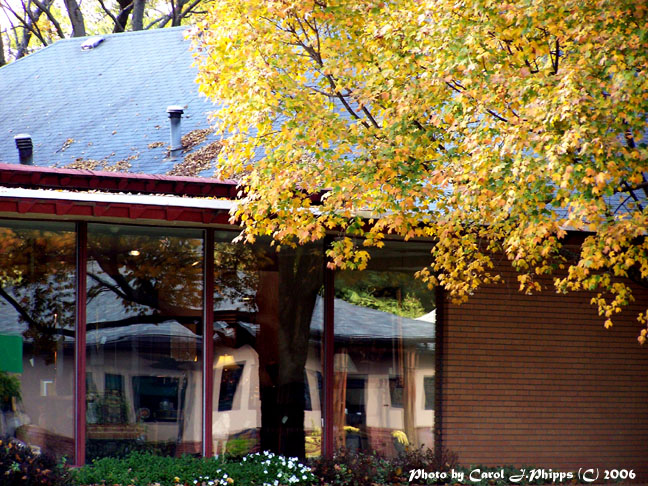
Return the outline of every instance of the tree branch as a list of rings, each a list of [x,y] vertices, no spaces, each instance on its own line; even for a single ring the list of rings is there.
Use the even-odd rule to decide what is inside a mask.
[[[65,38],[65,35],[60,25],[60,24],[50,11],[51,3],[47,6],[38,0],[32,0],[37,7],[47,16],[50,21],[54,26],[56,31],[60,38]]]
[[[445,82],[446,85],[455,91],[461,94],[465,94],[465,89],[460,83],[455,80],[453,83],[446,81]],[[509,120],[503,117],[494,111],[490,109],[486,108],[485,111],[492,116],[497,119],[501,121],[506,123],[510,123]],[[474,99],[472,96],[468,95],[473,101]]]
[[[100,5],[104,11],[112,20],[115,25],[119,24],[118,23],[118,20],[106,6],[103,0],[98,0]]]
[[[202,314],[198,311],[195,315],[184,315],[180,316],[176,315],[165,315],[161,314],[147,315],[137,315],[131,316],[121,319],[105,321],[98,321],[86,324],[89,331],[96,330],[110,329],[140,324],[159,324],[166,321],[174,320],[182,324],[190,324],[194,322]]]
[[[32,326],[41,327],[41,325],[31,317],[19,303],[8,293],[7,293],[3,287],[0,287],[0,296],[4,298],[18,313],[22,319],[28,323],[28,325]]]

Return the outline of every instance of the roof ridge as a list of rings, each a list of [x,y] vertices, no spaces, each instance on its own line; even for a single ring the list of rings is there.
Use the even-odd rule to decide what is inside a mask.
[[[182,26],[165,27],[159,28],[145,29],[134,31],[127,31],[115,33],[114,32],[103,34],[94,34],[81,37],[70,37],[56,41],[54,44],[66,41],[77,41],[94,37],[108,37],[127,36],[153,34],[157,34],[172,31],[185,30],[189,29],[192,25],[180,25]]]
[[[64,43],[75,42],[82,43],[86,40],[95,37],[114,38],[120,36],[129,37],[139,35],[152,35],[166,33],[170,31],[174,32],[191,28],[191,25],[182,25],[180,26],[157,28],[134,31],[128,31],[116,33],[98,34],[88,35],[80,37],[71,37],[60,39],[29,54],[6,64],[0,67],[0,71],[6,68],[40,53],[48,49]]]

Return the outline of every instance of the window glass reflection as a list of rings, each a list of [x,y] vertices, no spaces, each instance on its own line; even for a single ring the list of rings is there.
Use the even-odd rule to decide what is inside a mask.
[[[202,344],[203,243],[202,231],[92,224],[88,228],[87,333],[87,393],[86,397],[87,413],[86,453],[88,460],[104,456],[121,456],[133,450],[145,450],[166,455],[201,452],[201,432],[202,374],[201,368]]]
[[[374,451],[390,456],[403,450],[408,445],[433,447],[434,412],[433,408],[434,372],[435,294],[414,276],[416,271],[430,262],[430,247],[426,244],[407,242],[390,242],[382,249],[375,251],[366,271],[336,271],[334,310],[335,319],[334,402],[333,422],[335,447],[364,452]]]
[[[74,406],[73,399],[75,324],[75,236],[74,225],[67,223],[57,223],[6,221],[0,227],[0,380],[2,388],[11,390],[9,394],[0,400],[0,436],[17,438],[38,451],[58,456],[73,457],[73,438]]]
[[[234,234],[224,232],[217,235],[214,251],[215,268],[214,317],[214,406],[212,417],[215,453],[243,454],[260,450],[270,450],[290,456],[319,455],[321,451],[321,407],[318,375],[321,371],[321,329],[311,323],[321,322],[321,308],[316,302],[321,298],[323,274],[323,247],[320,243],[294,249],[283,248],[277,253],[269,244],[239,245],[231,243]]]

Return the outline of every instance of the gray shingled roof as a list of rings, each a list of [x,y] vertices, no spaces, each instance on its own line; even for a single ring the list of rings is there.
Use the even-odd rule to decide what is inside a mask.
[[[406,340],[417,342],[435,342],[436,312],[429,313],[416,319],[408,318],[366,307],[355,305],[338,298],[334,298],[334,309],[335,334],[338,339],[345,339],[360,340],[364,339],[389,340],[401,337]],[[318,297],[313,311],[311,323],[311,330],[323,332],[323,299]]]
[[[34,165],[62,167],[79,159],[107,160],[110,165],[130,157],[131,173],[164,174],[180,160],[165,159],[166,148],[169,144],[169,124],[166,109],[169,105],[185,106],[182,133],[209,126],[206,115],[213,108],[212,104],[198,93],[189,41],[184,39],[185,27],[178,27],[108,35],[95,49],[81,50],[81,44],[89,38],[74,38],[59,41],[27,57],[0,68],[0,162],[19,163],[13,136],[27,131],[34,140]],[[163,142],[162,146],[147,148],[155,142]]]

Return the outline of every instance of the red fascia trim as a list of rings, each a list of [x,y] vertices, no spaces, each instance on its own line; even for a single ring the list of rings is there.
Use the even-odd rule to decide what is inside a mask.
[[[187,196],[218,197],[235,199],[239,190],[235,181],[224,181],[208,178],[168,176],[162,175],[130,174],[87,170],[65,169],[7,164],[0,163],[0,185],[9,187],[62,189],[77,190],[98,190],[108,192],[122,192],[152,194],[167,194]]]
[[[73,201],[68,200],[26,199],[10,197],[12,198],[0,198],[0,213],[12,213],[36,215],[54,215],[75,218],[106,218],[129,219],[145,219],[203,224],[229,224],[229,213],[225,210],[185,207],[171,207],[158,205],[105,202]]]

